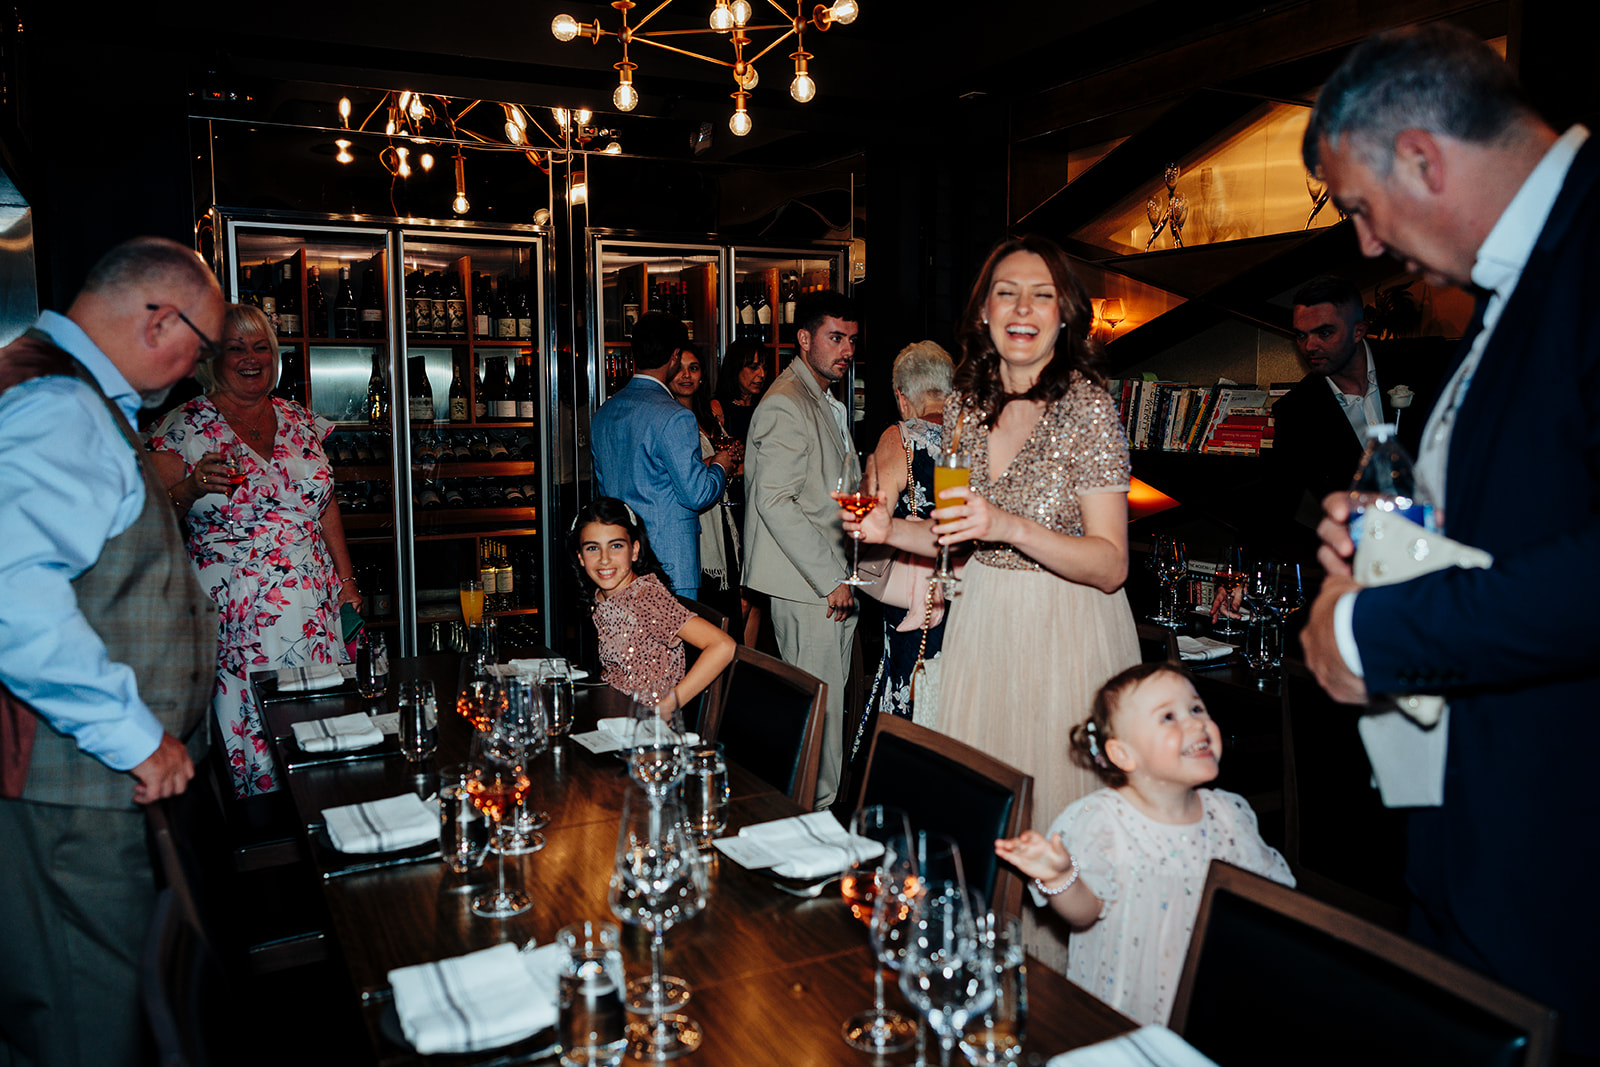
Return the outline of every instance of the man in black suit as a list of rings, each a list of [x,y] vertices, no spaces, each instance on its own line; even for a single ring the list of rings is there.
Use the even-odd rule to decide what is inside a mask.
[[[1442,340],[1370,342],[1359,289],[1345,279],[1326,274],[1311,280],[1294,295],[1293,318],[1296,346],[1311,372],[1273,406],[1275,437],[1271,454],[1279,486],[1293,498],[1284,500],[1284,510],[1311,528],[1320,518],[1323,496],[1348,488],[1364,449],[1367,426],[1399,421],[1400,440],[1413,455],[1432,406],[1439,382],[1453,345]],[[1397,408],[1391,391],[1401,385],[1410,391],[1407,407]]]
[[[1397,584],[1363,588],[1351,578],[1347,501],[1337,494],[1325,498],[1319,557],[1329,573],[1301,635],[1307,662],[1329,694],[1344,703],[1364,704],[1369,693],[1442,693],[1448,700],[1442,764],[1418,760],[1413,767],[1442,785],[1440,806],[1413,808],[1409,819],[1407,883],[1415,898],[1411,935],[1560,1010],[1568,1056],[1600,1057],[1600,923],[1595,922],[1593,892],[1600,865],[1600,798],[1591,757],[1600,745],[1600,629],[1594,625],[1594,560],[1600,557],[1600,338],[1589,302],[1600,280],[1600,144],[1580,125],[1559,134],[1540,117],[1498,54],[1469,33],[1441,22],[1376,35],[1358,47],[1321,90],[1302,147],[1307,168],[1320,172],[1367,255],[1390,254],[1435,283],[1472,287],[1479,311],[1457,354],[1422,438],[1418,470],[1443,500],[1444,533],[1494,555],[1488,568],[1448,568]]]

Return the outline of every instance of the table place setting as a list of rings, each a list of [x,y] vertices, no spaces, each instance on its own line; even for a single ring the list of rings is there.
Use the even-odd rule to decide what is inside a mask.
[[[813,812],[802,815],[744,827],[735,835],[715,839],[712,844],[718,851],[746,869],[769,871],[777,877],[800,881],[831,878],[854,864],[881,854],[884,845],[864,837],[854,837],[828,812]]]
[[[1049,1060],[1046,1067],[1218,1067],[1214,1062],[1196,1050],[1180,1036],[1164,1026],[1148,1025],[1133,1032],[1064,1053]]]
[[[264,703],[298,700],[341,697],[356,691],[356,669],[354,664],[317,664],[305,667],[287,668],[268,673],[265,677],[271,686],[262,686],[258,681],[258,698]]]
[[[559,658],[516,658],[497,666],[500,677],[527,677],[537,680],[552,678],[560,678],[571,682],[582,681],[589,677],[587,670],[572,666],[569,661]]]
[[[1186,663],[1207,663],[1223,659],[1237,651],[1237,646],[1210,638],[1185,635],[1180,635],[1176,638],[1181,660]]]
[[[385,732],[374,718],[364,713],[357,712],[328,718],[293,723],[291,727],[296,744],[303,753],[321,753],[353,751],[379,744],[383,741]]]
[[[375,801],[326,809],[323,813],[326,832],[335,849],[346,854],[367,854],[398,851],[427,843],[437,843],[440,827],[437,805],[424,800],[412,792]]]
[[[609,717],[597,720],[595,730],[571,735],[572,740],[595,755],[632,749],[638,720],[626,717]],[[679,744],[696,745],[701,739],[699,735],[691,730],[675,735]]]
[[[394,995],[393,1005],[405,1042],[422,1055],[472,1052],[505,1047],[550,1029],[550,1049],[528,1054],[528,1059],[557,1049],[554,1028],[558,1021],[558,986],[568,953],[559,944],[522,948],[507,941],[493,947],[444,960],[391,970],[388,976]]]

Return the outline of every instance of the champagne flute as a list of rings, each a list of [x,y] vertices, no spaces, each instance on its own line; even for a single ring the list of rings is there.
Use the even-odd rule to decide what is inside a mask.
[[[925,1018],[940,1040],[940,1067],[949,1067],[951,1054],[970,1017],[984,1011],[994,999],[993,974],[979,949],[971,899],[963,885],[947,882],[931,885],[913,904],[907,948],[900,971],[900,989]]]
[[[485,592],[481,581],[475,578],[461,581],[459,585],[459,596],[464,622],[469,626],[480,624],[483,616]]]
[[[872,512],[877,504],[875,466],[871,454],[858,457],[857,468],[862,472],[860,484],[855,484],[848,469],[841,473],[836,485],[840,506],[849,511],[859,520]],[[853,564],[850,576],[840,580],[843,585],[860,586],[876,584],[871,580],[862,578],[859,573],[859,536],[852,536]]]
[[[474,803],[494,824],[493,836],[497,838],[506,813],[521,803],[530,785],[519,747],[503,733],[492,727],[487,730],[475,730],[472,737],[472,750],[466,787]],[[504,918],[520,914],[531,907],[531,900],[526,893],[506,890],[505,856],[502,852],[497,867],[497,887],[495,891],[478,895],[471,902],[472,911],[480,917]]]
[[[613,913],[623,922],[643,927],[651,934],[651,975],[649,981],[629,983],[629,1008],[633,1008],[636,987],[647,993],[642,1005],[649,1022],[629,1022],[627,1029],[630,1052],[640,1060],[662,1060],[693,1052],[700,1045],[703,1034],[697,1022],[667,1010],[687,1001],[687,990],[678,1002],[671,1002],[661,968],[665,931],[704,909],[707,893],[705,868],[697,848],[684,829],[682,804],[672,795],[658,799],[632,790],[625,797],[608,900]]]
[[[970,454],[958,447],[951,447],[937,458],[934,473],[934,505],[935,509],[958,505],[959,500],[942,500],[942,493],[947,489],[968,487],[970,483]],[[948,545],[940,544],[937,567],[931,579],[938,581],[947,596],[953,594],[960,580],[950,568]],[[935,533],[940,528],[936,524]]]
[[[511,744],[520,750],[524,767],[531,771],[531,762],[548,748],[548,740],[544,710],[538,685],[529,679],[517,678],[504,683],[506,698],[501,714],[499,729]],[[539,851],[546,845],[545,837],[536,832],[550,822],[548,811],[529,810],[526,791],[515,806],[513,816],[509,822],[502,821],[492,849],[502,855],[523,855]]]
[[[874,804],[857,810],[851,818],[850,835],[878,841],[885,849],[879,856],[854,862],[841,877],[841,895],[855,918],[867,924],[872,933],[874,970],[874,1003],[872,1009],[852,1016],[841,1025],[844,1039],[852,1048],[882,1056],[908,1048],[915,1040],[916,1026],[904,1016],[885,1007],[884,964],[876,950],[883,937],[874,924],[897,925],[910,915],[908,896],[916,892],[916,871],[907,817],[899,809]],[[891,901],[880,914],[877,903],[881,897]]]

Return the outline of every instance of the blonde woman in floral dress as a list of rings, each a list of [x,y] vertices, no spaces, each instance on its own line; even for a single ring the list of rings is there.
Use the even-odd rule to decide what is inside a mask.
[[[208,392],[169,413],[149,439],[153,459],[176,509],[185,517],[189,551],[203,585],[222,611],[217,684],[213,704],[238,796],[271,792],[280,786],[248,679],[252,671],[336,663],[341,657],[340,603],[361,607],[323,442],[333,425],[296,404],[271,396],[278,374],[278,344],[266,316],[253,306],[229,305],[224,330],[224,355],[198,375]],[[245,481],[230,491],[226,455],[234,456]]]

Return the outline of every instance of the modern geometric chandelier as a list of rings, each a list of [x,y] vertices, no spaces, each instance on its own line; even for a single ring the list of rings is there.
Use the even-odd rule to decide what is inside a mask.
[[[730,68],[737,89],[731,94],[736,106],[728,126],[735,135],[746,136],[753,126],[746,104],[759,79],[754,64],[791,36],[795,37],[795,51],[789,54],[794,72],[789,94],[798,102],[807,103],[816,95],[816,85],[807,68],[812,55],[804,49],[804,34],[808,26],[824,32],[833,25],[849,25],[860,14],[858,0],[837,0],[831,5],[816,4],[808,19],[804,13],[805,0],[795,0],[795,13],[791,18],[777,0],[766,0],[787,21],[768,25],[749,25],[752,12],[749,0],[715,0],[707,29],[645,31],[646,23],[675,0],[663,0],[633,27],[628,24],[629,11],[637,5],[631,0],[612,0],[611,6],[621,14],[621,28],[613,34],[622,45],[622,60],[613,66],[619,71],[619,82],[613,94],[613,103],[620,111],[631,111],[640,100],[633,84],[633,72],[639,68],[629,57],[629,44],[638,42]],[[716,34],[727,38],[733,46],[733,61],[716,58],[670,44],[658,39],[700,34]],[[613,35],[602,29],[598,20],[585,24],[564,13],[552,19],[552,34],[563,43],[583,35],[597,45],[601,37]],[[750,34],[783,31],[753,56],[746,53],[756,43]]]

